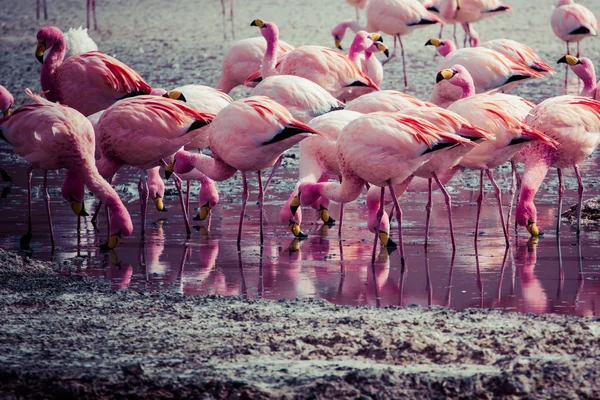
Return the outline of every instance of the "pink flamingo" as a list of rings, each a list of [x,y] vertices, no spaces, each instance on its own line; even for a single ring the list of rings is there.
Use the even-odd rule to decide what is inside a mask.
[[[245,84],[246,79],[256,71],[260,69],[267,47],[267,43],[263,37],[255,37],[241,40],[233,44],[226,52],[222,64],[221,75],[216,87],[220,91],[228,93],[237,86]],[[274,51],[276,57],[279,57],[295,48],[283,40],[279,40]]]
[[[350,122],[361,116],[361,113],[350,111],[340,110],[315,118],[309,122],[309,126],[321,134],[321,136],[312,136],[300,142],[300,157],[299,178],[296,188],[280,211],[280,219],[283,224],[289,227],[294,236],[301,238],[308,236],[301,231],[302,213],[299,202],[296,197],[298,193],[297,187],[304,182],[319,182],[328,180],[329,176],[341,179],[341,174],[336,155],[336,142],[342,129]],[[310,206],[317,210],[322,221],[326,224],[331,224],[336,221],[329,216],[329,199],[322,197]],[[382,241],[386,246],[389,238],[389,228],[381,230],[388,236]],[[340,212],[340,234],[343,215],[343,207]]]
[[[11,112],[11,108],[14,103],[14,99],[12,95],[4,86],[0,85],[0,111],[3,115],[3,117],[5,117],[9,116]]]
[[[508,161],[532,141],[541,141],[553,146],[555,142],[547,136],[524,123],[525,118],[533,106],[533,104],[519,97],[500,93],[487,93],[476,95],[473,79],[467,70],[461,65],[456,65],[449,69],[445,69],[438,73],[436,81],[448,80],[452,84],[457,86],[463,91],[461,99],[450,105],[447,109],[464,117],[474,125],[487,130],[495,134],[495,140],[486,141],[463,157],[459,164],[463,167],[480,170],[480,194],[478,198],[478,209],[475,233],[475,242],[478,237],[481,208],[483,200],[484,171],[494,187],[502,225],[507,246],[510,246],[507,228],[505,222],[502,207],[500,190],[493,176],[492,169]]]
[[[243,184],[242,207],[238,232],[237,243],[240,243],[246,203],[249,195],[246,174],[250,172],[257,172],[259,191],[260,227],[260,238],[263,243],[263,195],[267,187],[263,188],[261,170],[275,165],[283,152],[302,140],[318,132],[294,119],[287,109],[274,101],[263,96],[254,96],[249,98],[235,101],[221,111],[214,120],[209,131],[209,142],[214,158],[201,154],[192,154],[185,151],[178,152],[175,157],[175,173],[188,173],[194,168],[216,181],[222,181],[230,178],[239,170],[242,174]]]
[[[116,172],[123,166],[127,165],[139,168],[141,173],[138,188],[140,195],[142,225],[141,230],[142,236],[145,232],[146,209],[148,196],[148,185],[146,181],[146,170],[166,164],[163,159],[171,155],[202,133],[200,129],[212,121],[214,114],[198,112],[180,101],[156,96],[139,96],[119,101],[105,111],[96,124],[97,141],[103,155],[97,162],[98,168],[102,176],[111,181]],[[180,178],[173,176],[179,194],[185,220],[187,234],[191,233],[184,201],[182,195]]]
[[[317,84],[307,79],[301,77],[290,75],[277,75],[266,78],[253,89],[252,95],[257,96],[264,96],[268,97],[287,108],[295,119],[299,120],[300,122],[307,123],[314,118],[332,111],[344,108],[344,104],[338,100]]]
[[[342,176],[341,183],[326,182],[318,183],[302,182],[298,188],[300,203],[304,205],[311,205],[321,197],[341,203],[351,202],[358,198],[366,183],[381,187],[381,198],[377,215],[372,261],[374,264],[377,242],[380,232],[379,228],[383,217],[384,190],[387,186],[392,194],[399,226],[399,242],[401,261],[404,257],[401,225],[402,214],[393,185],[403,183],[415,171],[441,149],[447,147],[449,143],[456,144],[465,144],[469,142],[460,136],[445,132],[426,120],[399,113],[378,112],[365,115],[347,124],[341,132],[337,141],[337,157]]]
[[[114,190],[100,175],[95,164],[94,132],[91,123],[81,114],[74,109],[50,102],[32,94],[28,89],[28,93],[37,103],[20,107],[10,116],[0,119],[0,137],[8,142],[16,153],[29,162],[28,175],[28,198],[29,202],[28,231],[21,240],[22,245],[28,245],[32,237],[31,185],[32,169],[44,169],[44,198],[49,221],[52,249],[55,245],[50,208],[50,199],[47,186],[47,171],[64,168],[68,171],[61,191],[64,199],[69,201],[74,212],[79,216],[87,215],[83,206],[85,184],[98,198],[101,198],[112,212],[110,236],[108,242],[103,247],[107,249],[114,249],[123,237],[129,236],[133,229],[130,217],[125,207]]]
[[[400,44],[403,63],[404,81],[405,88],[408,86],[404,48],[401,37],[410,33],[420,27],[438,23],[443,24],[440,18],[430,12],[420,3],[416,0],[371,0],[367,7],[367,31],[374,32],[380,31],[394,37],[394,49],[391,56],[381,64],[384,65],[391,60],[396,57],[397,43],[398,41]]]
[[[87,116],[107,108],[119,99],[144,94],[150,94],[152,88],[133,70],[117,60],[103,53],[95,51],[74,55],[64,60],[66,48],[63,33],[57,28],[50,25],[41,29],[37,34],[38,44],[36,50],[36,57],[42,64],[41,75],[41,85],[49,101],[56,101],[74,108]],[[48,55],[44,59],[44,52],[49,49]]]
[[[382,42],[381,34],[375,33],[369,33],[365,31],[358,31],[349,49],[348,56],[359,68],[363,72],[378,86],[383,80],[383,67],[381,63],[373,54],[379,52],[383,52],[389,58],[389,50]]]
[[[584,86],[580,95],[584,97],[589,97],[600,101],[600,91],[598,91],[598,84],[596,81],[596,75],[594,66],[591,60],[585,57],[579,58],[569,55],[567,55],[558,60],[558,63],[566,63],[571,69],[582,81]]]
[[[229,0],[229,4],[230,10],[229,10],[231,26],[231,30],[232,38],[235,39],[235,34],[234,13],[234,0]],[[226,10],[225,1],[227,0],[221,0],[222,13],[223,23],[223,29],[224,39],[226,39],[226,33],[225,35],[226,25]]]
[[[368,76],[360,71],[359,67],[346,56],[329,48],[318,46],[302,46],[287,53],[278,59],[275,56],[275,50],[277,46],[279,33],[277,26],[273,23],[256,19],[250,25],[260,27],[261,33],[267,42],[267,50],[260,70],[248,77],[247,82],[257,81],[273,75],[292,75],[304,77],[320,85],[336,98],[353,98],[363,93],[358,88],[369,91],[378,90],[378,88]]]
[[[538,236],[540,232],[537,226],[537,212],[533,199],[545,177],[549,168],[557,168],[559,182],[558,199],[557,232],[559,232],[562,207],[562,201],[564,190],[562,172],[563,168],[573,167],[578,181],[578,211],[577,232],[579,236],[581,225],[581,211],[584,189],[583,182],[578,164],[594,152],[600,141],[600,102],[588,98],[576,96],[559,96],[547,100],[532,109],[527,118],[526,122],[536,129],[543,132],[560,145],[553,147],[540,142],[531,146],[528,152],[524,155],[525,169],[522,179],[522,185],[516,213],[517,223],[521,226],[525,226],[532,236]]]
[[[460,163],[462,158],[470,152],[479,144],[494,138],[492,133],[484,129],[478,128],[456,113],[437,107],[414,107],[404,109],[401,113],[426,120],[445,132],[457,135],[464,139],[463,146],[456,146],[451,142],[447,144],[446,149],[442,149],[436,153],[436,157],[430,159],[416,170],[412,174],[407,180],[395,186],[397,196],[401,196],[405,192],[413,177],[420,177],[428,180],[428,202],[426,207],[427,215],[425,229],[425,247],[428,243],[430,219],[432,205],[432,185],[433,179],[444,195],[447,207],[452,246],[456,247],[453,227],[450,195],[445,189],[442,179],[447,180],[444,175]],[[374,187],[368,191],[367,201],[369,212],[370,231],[374,230],[373,222],[376,221],[375,213],[379,200],[379,190]],[[386,213],[383,218],[387,218]]]
[[[454,65],[460,65],[466,69],[473,80],[476,93],[480,93],[496,89],[508,90],[525,80],[533,78],[540,78],[545,75],[522,63],[518,63],[495,51],[487,48],[467,48],[448,51],[454,46],[450,40],[439,41],[435,39],[428,42],[432,44],[439,43],[438,49],[445,56],[440,66],[440,70],[452,69]],[[450,104],[461,97],[462,90],[441,79],[434,87],[430,101],[441,107],[445,108]]]
[[[473,46],[471,39],[471,24],[479,21],[487,17],[495,15],[504,12],[513,11],[510,6],[498,0],[441,0],[439,4],[439,9],[441,17],[446,20],[451,20],[461,24],[465,31],[464,48],[468,42]]]

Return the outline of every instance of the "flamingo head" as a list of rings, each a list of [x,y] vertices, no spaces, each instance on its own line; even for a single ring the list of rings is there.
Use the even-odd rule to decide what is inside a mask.
[[[4,117],[5,117],[9,116],[11,112],[11,108],[14,103],[14,99],[10,92],[7,89],[0,85],[0,112],[2,112],[3,116]]]
[[[560,7],[565,5],[574,4],[574,0],[559,0],[557,4],[557,7]]]
[[[79,216],[86,216],[90,215],[86,212],[84,204],[84,184],[81,178],[67,169],[66,177],[61,189],[61,193],[64,199],[68,201],[74,213]]]
[[[436,83],[446,80],[450,83],[456,86],[463,87],[473,84],[473,80],[470,74],[466,68],[461,65],[455,65],[450,68],[442,70],[438,73],[436,79]]]
[[[355,36],[351,45],[352,48],[359,52],[365,51],[367,49],[372,45],[375,40],[372,37],[374,34],[377,39],[381,39],[380,34],[376,33],[372,34],[366,31],[362,30],[357,32]]]
[[[266,22],[261,19],[256,19],[251,22],[250,26],[255,26],[259,28],[262,35],[268,43],[272,43],[274,41],[278,39],[279,35],[278,26],[274,23],[270,22]]]
[[[566,55],[557,61],[558,64],[563,63],[568,64],[575,74],[583,80],[589,77],[595,79],[595,73],[593,64],[590,59],[585,57],[579,58],[570,55]]]
[[[346,20],[337,25],[332,29],[331,34],[334,39],[335,45],[335,47],[341,50],[343,50],[341,43],[343,41],[346,31],[351,23],[352,23],[352,20]]]
[[[455,43],[450,40],[443,40],[436,38],[432,38],[426,42],[424,46],[430,46],[428,45],[435,46],[437,49],[439,54],[444,57],[456,49]]]
[[[181,174],[190,172],[194,169],[193,156],[190,152],[182,150],[176,153],[173,164],[174,166],[174,172]]]
[[[112,250],[117,247],[121,239],[131,235],[133,228],[131,218],[125,207],[118,207],[113,209],[110,216],[110,235],[108,241],[100,247],[103,250]]]
[[[526,191],[522,191],[522,195],[516,210],[516,220],[519,226],[525,226],[528,231],[533,237],[537,237],[541,235],[541,233],[536,224],[537,218],[537,210],[532,198],[526,195]]]
[[[161,97],[170,98],[174,100],[177,100],[185,102],[187,102],[187,100],[180,90],[171,90],[170,91],[166,91]]]
[[[293,213],[295,214],[295,209],[301,205],[311,205],[315,203],[319,198],[321,196],[320,191],[320,184],[316,183],[304,182],[299,185],[297,195],[290,204]]]
[[[43,57],[46,50],[52,47],[56,44],[60,44],[64,49],[65,43],[64,36],[62,32],[59,28],[52,26],[46,26],[38,31],[37,35],[36,35],[38,43],[36,48],[35,55],[38,61],[43,64]]]
[[[389,58],[389,50],[387,46],[380,41],[374,41],[372,46],[369,47],[366,51],[371,53],[382,52],[383,52],[386,57]]]
[[[157,96],[161,96],[165,97],[165,95],[167,92],[165,89],[161,88],[152,88],[150,95]]]

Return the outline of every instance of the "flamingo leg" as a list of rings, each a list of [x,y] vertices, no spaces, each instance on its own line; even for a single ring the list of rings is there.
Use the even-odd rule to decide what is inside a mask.
[[[342,224],[344,213],[344,203],[341,203],[340,206],[339,223],[338,232],[338,236],[340,236],[341,238],[342,232]]]
[[[26,234],[21,237],[20,241],[21,247],[28,247],[32,237],[32,176],[33,168],[28,166],[27,172],[28,192],[28,230]]]
[[[39,20],[40,18],[40,0],[36,0],[36,19]]]
[[[457,35],[457,28],[455,23],[453,26],[453,38],[455,43],[458,43],[456,33]]]
[[[405,53],[402,40],[400,35],[397,35],[400,44],[403,63],[404,83],[405,88],[408,87],[407,74],[406,70],[406,66]]]
[[[185,197],[186,210],[189,210],[190,199],[191,187],[191,183],[188,179],[186,182],[186,199]]]
[[[262,184],[262,180],[261,171],[257,171],[257,172],[259,191],[258,197],[259,211],[260,234],[260,243],[263,244],[263,209],[264,193]]]
[[[146,219],[147,209],[147,205],[149,193],[147,181],[146,182],[145,170],[141,170],[138,184],[138,188],[141,210],[141,232],[142,238],[145,234]]]
[[[582,207],[584,188],[582,179],[580,171],[577,165],[572,166],[574,167],[575,172],[578,182],[578,206],[577,229],[577,235],[579,238],[581,227],[581,223]]]
[[[403,235],[402,230],[402,211],[399,204],[395,191],[391,183],[388,185],[390,192],[396,211],[396,218],[398,223],[399,237],[399,245],[401,261],[402,269],[404,270],[405,261],[404,258]]]
[[[182,181],[176,173],[173,173],[172,175],[180,200],[180,204],[182,208],[182,211],[186,228],[186,232],[189,237],[191,234],[191,229],[189,221],[188,214],[185,201],[183,194],[182,187]],[[163,167],[167,167],[167,163],[162,159],[160,159],[160,163]]]
[[[467,47],[467,43],[470,39],[470,33],[469,24],[463,24],[463,28],[465,33],[464,37],[463,46],[465,48]]]
[[[495,180],[492,173],[489,169],[486,169],[486,173],[492,184],[494,188],[498,205],[502,226],[506,242],[506,247],[510,247],[509,237],[503,214],[502,204],[501,197],[501,193],[500,189]]]
[[[234,0],[230,0],[230,16],[231,24],[232,38],[235,39],[235,33],[234,14]]]
[[[46,0],[43,0],[43,4],[44,18],[46,21],[48,18],[47,11],[47,7]]]
[[[377,244],[379,236],[380,230],[380,226],[383,215],[384,210],[385,192],[385,187],[382,187],[381,190],[380,203],[379,208],[377,214],[377,223],[375,229],[375,234],[373,247],[372,254],[372,265],[374,265],[376,256],[377,248]]]
[[[558,203],[558,207],[557,224],[556,226],[557,236],[560,232],[560,226],[562,210],[563,197],[564,193],[564,185],[563,180],[562,169],[557,167],[557,171],[559,183],[558,194],[559,194]]]
[[[225,0],[221,0],[222,13],[223,27],[223,33],[224,39],[227,39],[226,34],[226,13],[225,4]]]
[[[89,31],[90,28],[90,12],[91,0],[87,0],[86,3],[86,26]]]
[[[359,10],[358,6],[355,6],[356,15],[356,19],[357,23],[360,23],[360,19]]]
[[[509,193],[511,197],[509,205],[508,212],[506,220],[506,225],[508,228],[510,221],[513,207],[515,202],[516,194],[516,177],[517,173],[516,168],[516,163],[512,160],[510,161],[511,165],[511,184],[510,188]]]
[[[565,93],[565,95],[568,89],[568,78],[569,66],[567,65],[564,67],[566,68],[565,75],[564,85]],[[566,44],[567,50],[567,55],[570,55],[569,43],[567,40]]]
[[[432,178],[428,178],[428,202],[426,206],[426,216],[425,237],[425,241],[424,245],[426,249],[428,245],[429,230],[432,205]]]
[[[475,231],[475,243],[477,242],[479,230],[480,221],[480,217],[484,196],[484,172],[482,169],[480,172],[480,193],[477,199],[478,208],[477,211],[477,215]]]
[[[442,192],[444,196],[448,212],[449,223],[449,227],[451,236],[452,246],[454,250],[456,247],[455,238],[453,228],[453,224],[451,204],[451,198],[449,194],[435,172],[432,173],[433,178],[436,182]]]
[[[100,199],[98,203],[96,206],[95,210],[91,219],[91,223],[95,226],[96,226],[97,221],[100,210],[103,203]]]
[[[241,241],[241,236],[246,205],[249,195],[249,191],[246,177],[245,172],[242,172],[243,187],[242,202],[242,208],[240,216],[239,226],[238,230],[237,243],[239,247],[239,245]]]
[[[396,57],[397,41],[397,36],[394,36],[394,49],[390,57],[389,57],[385,60],[381,62],[382,66],[386,65],[387,63]],[[368,183],[367,184],[368,186]]]
[[[47,181],[47,170],[45,170],[44,173],[44,179],[43,183],[44,197],[46,208],[48,219],[50,231],[50,237],[52,249],[56,248],[55,247],[55,244],[53,228],[52,221],[50,206],[50,198],[48,190]]]
[[[96,0],[92,0],[92,8],[93,16],[94,26],[94,30],[96,30],[98,29],[97,25],[96,14]]]
[[[283,153],[277,160],[275,164],[273,166],[270,173],[269,177],[268,177],[267,181],[262,189],[264,192],[265,195],[266,193],[268,188],[271,182],[271,181],[275,174],[276,170],[280,165],[282,163],[283,155]]]

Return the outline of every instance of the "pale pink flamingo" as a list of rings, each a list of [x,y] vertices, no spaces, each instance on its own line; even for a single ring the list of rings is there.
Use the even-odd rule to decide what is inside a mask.
[[[524,65],[547,76],[552,75],[555,71],[534,52],[530,47],[515,41],[507,39],[498,39],[484,42],[479,48],[486,48],[501,54],[506,57],[519,64]],[[440,40],[432,37],[425,45],[432,45],[436,47],[439,54],[445,57],[457,49],[455,43],[450,40]],[[483,54],[489,56],[491,54],[485,49]],[[477,51],[477,48],[471,50],[470,52]]]
[[[263,37],[254,37],[241,40],[233,44],[226,52],[222,62],[221,75],[216,87],[220,91],[228,93],[237,86],[244,85],[247,78],[256,71],[260,69],[267,47],[267,43]],[[277,58],[295,48],[280,39],[274,51]]]
[[[229,0],[229,11],[231,26],[231,30],[232,38],[235,39],[235,34],[234,13],[234,0]],[[225,40],[226,38],[226,33],[225,35],[226,27],[226,10],[225,1],[227,0],[221,0],[222,15],[223,21],[223,32]]]
[[[502,207],[500,190],[493,176],[492,169],[508,161],[532,141],[541,141],[552,145],[556,145],[552,139],[524,123],[525,118],[534,104],[519,97],[500,93],[485,93],[476,95],[473,80],[467,69],[460,65],[455,65],[450,69],[445,69],[438,73],[436,81],[448,80],[451,84],[459,87],[462,91],[461,99],[450,105],[447,110],[455,112],[480,128],[485,129],[495,134],[495,140],[486,141],[463,157],[459,164],[463,167],[480,170],[480,194],[478,198],[478,209],[475,233],[475,241],[478,237],[481,208],[483,200],[484,171],[490,180],[495,190],[506,245],[510,246],[507,228],[504,218]]]
[[[364,9],[367,5],[369,1],[370,0],[346,0],[347,3],[352,6],[355,7],[356,14],[356,18],[357,22],[360,22],[360,18],[359,9]]]
[[[569,55],[567,55],[558,60],[558,63],[565,63],[582,81],[584,86],[580,95],[584,97],[589,97],[600,101],[600,92],[598,89],[598,84],[596,81],[596,75],[594,66],[591,60],[585,57],[579,58]]]
[[[472,47],[471,38],[471,24],[479,21],[487,17],[513,10],[509,5],[498,0],[440,0],[439,7],[440,14],[443,19],[450,20],[460,23],[465,31],[464,48],[469,41]]]
[[[452,69],[454,65],[460,65],[466,69],[473,80],[475,92],[480,93],[496,89],[508,90],[525,80],[535,78],[542,78],[544,74],[531,68],[523,63],[519,63],[491,49],[479,47],[458,49],[447,52],[440,66],[440,70]],[[450,104],[461,97],[462,90],[443,79],[434,86],[431,96],[430,101],[441,107],[445,108]],[[444,40],[442,45],[444,54],[452,42],[448,40]],[[437,38],[433,41],[437,44]]]
[[[304,182],[313,182],[326,181],[331,177],[342,179],[336,155],[336,142],[342,129],[350,122],[363,115],[361,113],[350,111],[340,110],[315,118],[309,122],[309,126],[321,134],[321,136],[311,136],[300,143],[300,154],[299,177],[296,188],[280,211],[280,219],[283,224],[289,227],[295,237],[307,237],[301,230],[302,218],[302,211],[296,195],[298,194],[297,187]],[[311,206],[317,210],[322,221],[326,224],[331,224],[336,221],[329,216],[329,200],[325,198],[320,198]],[[343,214],[343,207],[340,212],[340,233]],[[389,228],[382,231],[389,235]],[[382,242],[387,246],[387,238]]]
[[[366,91],[378,90],[377,85],[352,62],[347,56],[326,47],[308,45],[297,48],[285,54],[277,59],[275,53],[279,35],[277,25],[257,19],[250,24],[260,28],[261,33],[267,41],[267,50],[260,70],[248,77],[247,82],[257,81],[273,75],[292,75],[304,77],[320,85],[336,98],[350,99],[358,96]]]
[[[547,100],[532,109],[525,121],[536,129],[543,132],[559,144],[556,148],[543,143],[533,144],[527,153],[523,155],[525,166],[518,206],[516,212],[517,223],[521,226],[525,226],[532,236],[540,235],[537,225],[537,212],[533,199],[550,168],[557,168],[559,181],[558,198],[557,233],[560,226],[562,207],[562,199],[564,191],[562,172],[563,168],[573,167],[578,181],[578,209],[577,232],[579,236],[581,224],[581,209],[584,190],[583,182],[578,165],[588,156],[592,154],[600,142],[600,102],[585,97],[575,96],[559,96]]]
[[[398,41],[400,44],[403,63],[404,81],[405,88],[408,86],[404,48],[401,37],[410,33],[417,28],[438,23],[443,23],[439,17],[432,13],[426,10],[424,6],[416,0],[371,0],[367,7],[367,31],[374,32],[380,31],[394,37],[394,49],[390,57],[382,63],[384,65],[391,60],[396,57],[397,43]]]
[[[44,197],[49,221],[52,249],[55,245],[50,210],[50,199],[47,186],[47,171],[65,168],[67,172],[65,181],[62,187],[62,195],[71,205],[73,211],[79,216],[87,215],[83,205],[85,184],[98,198],[103,200],[111,211],[111,227],[109,240],[103,247],[109,249],[116,247],[122,237],[130,236],[133,228],[129,213],[112,187],[103,179],[95,165],[95,139],[92,125],[85,117],[74,109],[50,102],[28,92],[37,103],[20,107],[10,116],[0,119],[0,137],[8,142],[16,153],[29,162],[28,175],[28,197],[29,201],[28,232],[21,240],[21,244],[28,245],[32,236],[31,185],[32,169],[44,169]]]
[[[63,33],[57,28],[50,25],[41,29],[37,34],[38,44],[36,50],[36,57],[42,64],[41,75],[41,85],[49,101],[56,101],[74,108],[87,116],[107,108],[119,99],[144,94],[151,93],[151,88],[136,72],[119,61],[101,52],[93,51],[74,55],[64,60],[66,47]],[[48,55],[44,59],[44,52],[49,49]]]
[[[301,77],[290,75],[274,75],[263,80],[252,90],[252,95],[257,96],[264,96],[268,97],[287,108],[295,119],[303,123],[307,123],[314,118],[332,111],[344,108],[344,104],[338,100],[317,84],[307,79]]]
[[[3,117],[5,117],[9,116],[11,112],[11,108],[14,103],[14,99],[12,95],[4,86],[0,85],[0,111],[3,115]]]
[[[201,154],[193,154],[182,150],[175,155],[175,173],[186,173],[195,168],[213,180],[220,181],[229,179],[239,170],[242,174],[243,184],[242,207],[238,232],[237,242],[240,243],[246,203],[249,195],[246,174],[250,172],[257,172],[259,190],[260,230],[261,244],[263,240],[263,196],[265,189],[262,183],[261,171],[276,164],[282,153],[303,139],[317,133],[313,129],[294,119],[287,109],[269,98],[258,96],[254,96],[249,98],[235,101],[223,109],[213,121],[209,130],[209,138],[210,148],[214,158]]]
[[[116,103],[105,111],[96,124],[96,137],[103,156],[97,161],[98,168],[103,177],[110,181],[118,170],[125,165],[139,168],[141,173],[138,188],[140,196],[142,225],[141,230],[142,236],[145,232],[146,209],[148,196],[148,185],[146,181],[146,170],[166,164],[163,159],[171,155],[201,134],[200,128],[210,123],[215,115],[210,113],[201,113],[179,101],[168,98],[147,95],[124,99]],[[180,179],[174,175],[175,183],[180,196],[187,233],[191,233],[184,201],[182,196]]]
[[[361,96],[347,103],[345,109],[349,111],[354,111],[365,114],[381,111],[392,112],[396,112],[401,111],[408,107],[435,106],[432,104],[421,100],[413,96],[394,90],[381,90],[383,91],[374,92]]]
[[[395,192],[394,185],[403,183],[414,172],[442,148],[447,148],[448,143],[460,144],[470,142],[457,135],[445,132],[426,120],[399,113],[378,112],[361,116],[347,124],[340,133],[337,143],[337,158],[342,177],[341,183],[326,182],[318,183],[302,182],[298,188],[300,203],[304,205],[312,205],[320,196],[341,203],[345,203],[357,200],[366,183],[381,187],[381,198],[375,226],[375,237],[372,258],[374,264],[377,243],[380,233],[379,227],[383,216],[384,190],[388,187],[394,201],[399,227],[399,243],[401,260],[404,260],[401,223],[402,214]]]
[[[444,26],[449,24],[453,25],[453,36],[455,43],[457,42],[456,33],[456,27],[457,21],[450,19],[443,18],[440,13],[440,6],[441,0],[426,0],[421,4],[429,11],[439,16],[443,23],[440,28],[440,31],[437,37],[441,40]]]
[[[407,189],[413,177],[420,177],[428,180],[428,202],[426,207],[427,215],[425,229],[425,246],[428,246],[430,218],[432,206],[432,185],[433,179],[444,195],[447,207],[452,247],[456,247],[452,221],[451,200],[449,193],[445,189],[442,179],[447,180],[444,176],[447,172],[457,166],[463,157],[473,150],[476,145],[483,142],[494,138],[492,133],[469,123],[466,119],[453,112],[437,107],[414,107],[404,109],[401,113],[426,120],[445,132],[457,135],[463,138],[462,146],[458,146],[452,142],[447,143],[446,148],[436,152],[436,156],[427,161],[416,170],[412,174],[406,181],[394,186],[397,197],[401,196]],[[369,228],[372,232],[375,226],[371,224],[376,221],[374,211],[379,201],[379,190],[373,186],[368,192],[367,201],[369,212]],[[386,213],[383,218],[387,218]]]
[[[361,69],[375,84],[379,86],[383,80],[383,65],[377,58],[374,54],[380,52],[384,53],[385,57],[389,57],[389,51],[386,45],[379,41],[375,41],[371,46],[364,51],[364,57],[361,57]]]

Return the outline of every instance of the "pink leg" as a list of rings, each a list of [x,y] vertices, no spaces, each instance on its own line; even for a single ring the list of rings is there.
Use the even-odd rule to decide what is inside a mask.
[[[506,242],[506,246],[510,248],[510,243],[508,233],[503,214],[502,204],[501,197],[501,192],[493,176],[492,172],[488,169],[486,169],[486,173],[492,184],[494,188],[496,195],[500,216]]]
[[[53,228],[51,213],[50,206],[50,198],[47,185],[47,170],[45,170],[44,173],[44,179],[43,183],[44,197],[46,208],[48,219],[50,231],[50,236],[52,249],[56,248],[55,247],[55,244]]]
[[[27,172],[28,192],[28,230],[26,234],[21,237],[20,241],[21,247],[28,247],[32,237],[32,174],[33,168],[28,166]]]
[[[282,161],[283,157],[283,153],[277,160],[275,164],[273,166],[271,170],[271,172],[267,180],[267,181],[262,189],[264,192],[265,195],[272,179],[274,176],[277,169],[280,165]]]
[[[36,0],[36,19],[39,20],[40,18],[40,0]]]
[[[186,181],[186,197],[185,199],[186,209],[189,210],[190,199],[191,187],[191,183],[188,179],[188,181]]]
[[[568,89],[568,78],[569,66],[567,65],[565,65],[566,70],[565,73],[565,78],[564,83],[565,95]],[[566,42],[567,51],[567,55],[570,55],[569,42]]]
[[[475,243],[477,242],[479,230],[480,218],[481,211],[484,197],[484,172],[482,169],[480,172],[480,192],[479,196],[477,200],[478,207],[477,211],[477,215],[475,231]]]
[[[96,14],[96,0],[92,0],[92,8],[93,16],[94,26],[94,30],[96,30],[98,29],[97,25]]]
[[[557,224],[556,226],[557,236],[560,232],[560,226],[562,210],[563,197],[564,193],[564,186],[563,182],[562,169],[557,167],[557,171],[559,183],[558,194],[559,194],[558,203],[558,207]]]
[[[448,211],[449,225],[450,232],[453,249],[456,248],[454,232],[453,231],[453,224],[451,204],[451,198],[449,194],[446,190],[444,186],[435,173],[431,173],[433,177],[443,194],[444,195],[447,208]]]
[[[458,44],[456,33],[457,33],[457,28],[455,23],[453,26],[453,34],[454,42]]]
[[[223,27],[223,31],[224,39],[226,39],[226,13],[225,4],[225,0],[221,0],[222,12]]]
[[[398,223],[399,237],[399,245],[401,261],[402,268],[404,269],[405,262],[404,257],[403,237],[402,228],[402,211],[399,204],[395,191],[392,184],[388,185],[390,192],[396,211],[396,218]]]
[[[403,45],[400,34],[399,36],[398,34],[398,39],[400,44],[403,63],[404,82],[405,88],[408,87],[407,75],[406,68],[405,54]]]
[[[426,206],[426,216],[425,237],[425,242],[424,244],[426,249],[428,243],[429,231],[430,221],[432,206],[432,178],[428,178],[428,202]]]
[[[580,42],[577,42],[577,53],[576,57],[579,58],[580,56]]]
[[[189,221],[188,214],[185,201],[183,194],[182,187],[182,180],[174,172],[172,175],[177,190],[179,195],[181,207],[182,207],[182,211],[186,228],[186,232],[188,236],[191,235],[191,229]],[[167,167],[167,163],[161,158],[160,163],[163,167]]]
[[[583,198],[584,188],[582,178],[579,169],[577,165],[572,166],[574,167],[575,172],[578,182],[578,204],[577,235],[579,238],[581,227],[582,204]]]
[[[231,22],[232,38],[235,39],[235,33],[234,14],[234,0],[230,0],[230,18]]]
[[[238,231],[237,243],[239,247],[239,245],[241,241],[241,236],[244,217],[245,213],[246,205],[249,195],[249,190],[246,177],[245,172],[242,172],[243,185],[242,204],[242,208],[240,216],[239,226]]]
[[[46,21],[48,18],[47,11],[47,7],[46,0],[43,0],[43,4],[44,18]]]
[[[463,44],[464,49],[465,48],[467,47],[467,43],[470,37],[469,25],[467,24],[463,24],[464,33],[465,33]]]
[[[140,171],[140,176],[138,184],[138,188],[141,210],[141,234],[142,238],[145,234],[146,218],[147,211],[148,193],[149,192],[145,174],[146,174],[146,170]]]
[[[383,209],[385,198],[385,189],[383,186],[381,189],[380,205],[377,214],[377,223],[375,229],[375,234],[373,247],[372,254],[372,265],[374,265],[377,251],[377,244],[379,236],[380,230],[380,226],[383,215]]]
[[[259,212],[260,234],[260,243],[263,244],[263,209],[264,193],[262,183],[262,181],[261,170],[257,171],[258,182],[259,192],[258,196]]]
[[[511,185],[509,193],[511,197],[511,199],[509,205],[507,217],[505,223],[507,227],[509,226],[513,207],[514,207],[516,195],[517,194],[516,189],[516,182],[517,170],[516,163],[512,160],[510,161],[511,165]]]
[[[385,60],[381,62],[382,66],[386,65],[387,63],[396,57],[397,41],[397,36],[394,36],[394,49],[390,57],[389,57]],[[368,182],[366,185],[368,186]],[[367,189],[368,191],[368,188]]]

